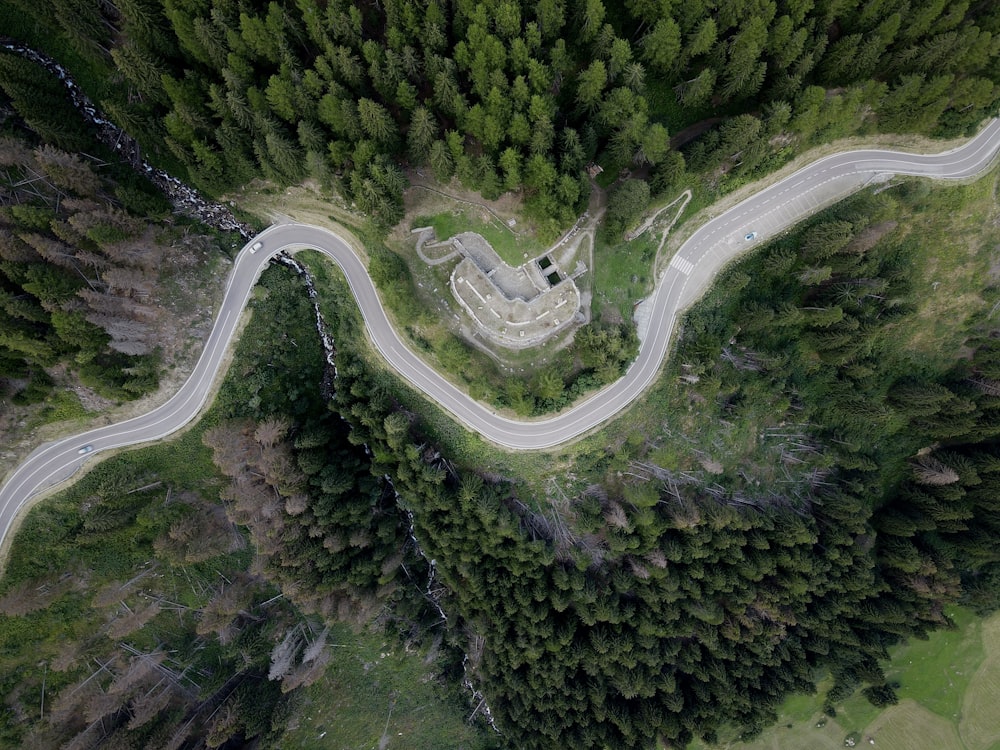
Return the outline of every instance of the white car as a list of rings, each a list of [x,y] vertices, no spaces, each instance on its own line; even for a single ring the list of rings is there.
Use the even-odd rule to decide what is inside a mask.
[[[262,242],[257,241],[250,248],[250,253],[252,254],[257,253],[255,252],[261,249],[262,249]]]
[[[750,232],[745,235],[744,239],[747,241],[751,241],[757,238],[757,233],[755,232]]]
[[[84,455],[89,453],[93,451],[94,449],[92,445],[88,444],[89,445],[85,445],[78,449],[77,453],[80,455]]]

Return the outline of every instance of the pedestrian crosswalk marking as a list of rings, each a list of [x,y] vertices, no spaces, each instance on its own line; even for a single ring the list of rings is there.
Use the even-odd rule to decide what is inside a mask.
[[[690,274],[691,270],[694,268],[694,264],[687,260],[679,256],[674,256],[670,265],[678,270],[682,274],[686,276]]]

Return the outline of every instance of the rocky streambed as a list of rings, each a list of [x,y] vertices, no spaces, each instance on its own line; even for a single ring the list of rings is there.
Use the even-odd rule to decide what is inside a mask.
[[[219,230],[237,232],[247,241],[255,234],[247,224],[238,220],[226,206],[207,199],[196,190],[148,162],[143,156],[136,140],[103,115],[61,64],[50,57],[13,39],[0,36],[0,48],[17,54],[45,68],[63,83],[75,107],[87,121],[94,126],[98,139],[163,191],[173,205],[175,212],[185,214]]]

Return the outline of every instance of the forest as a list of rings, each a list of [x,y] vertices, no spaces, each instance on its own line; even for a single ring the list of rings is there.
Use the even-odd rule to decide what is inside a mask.
[[[335,368],[324,365],[303,291],[290,269],[273,270],[259,290],[249,347],[179,460],[120,459],[107,483],[92,480],[26,521],[0,589],[0,657],[6,659],[2,736],[39,745],[217,747],[276,742],[299,693],[330,663],[325,624],[346,620],[419,643],[443,629],[442,679],[454,691],[467,684],[499,733],[483,743],[520,748],[648,748],[757,733],[774,720],[780,701],[832,674],[827,710],[858,689],[879,706],[897,699],[883,668],[892,645],[949,625],[944,609],[957,601],[985,613],[999,604],[1000,344],[988,311],[999,297],[986,270],[973,294],[981,303],[931,355],[910,345],[929,296],[916,271],[926,249],[899,219],[935,210],[924,186],[907,184],[833,207],[735,266],[686,317],[670,364],[635,421],[674,411],[689,420],[669,432],[662,423],[589,452],[554,456],[553,493],[542,493],[520,473],[465,458],[404,387],[373,361],[343,279],[312,258],[322,316],[336,344]],[[973,130],[1000,99],[1000,9],[988,2],[808,0],[446,3],[242,2],[231,0],[117,0],[111,3],[3,0],[2,27],[72,66],[99,104],[157,161],[214,196],[261,176],[279,187],[309,178],[345,196],[378,232],[399,221],[407,170],[425,170],[489,196],[517,192],[544,235],[571,223],[592,189],[581,168],[595,160],[612,176],[631,171],[614,204],[617,234],[645,201],[690,179],[713,195],[747,182],[807,147],[852,134],[888,132],[952,136]],[[185,227],[148,185],[90,141],[54,85],[17,57],[1,56],[0,359],[7,389],[37,399],[60,361],[117,399],[155,389],[158,363],[145,292],[168,263],[186,264]],[[692,424],[752,427],[770,460],[737,466],[698,447],[699,474],[680,456]],[[608,343],[593,332],[591,369],[622,365],[597,359]]]
[[[919,306],[912,277],[918,247],[891,219],[925,200],[918,187],[893,197],[864,195],[830,211],[730,271],[715,293],[690,313],[670,378],[681,398],[655,391],[646,410],[701,401],[706,419],[752,423],[753,404],[765,403],[773,425],[797,433],[780,448],[791,484],[740,460],[741,472],[711,468],[712,484],[655,459],[657,434],[627,450],[612,445],[580,490],[546,505],[519,481],[448,459],[429,441],[405,391],[368,359],[355,308],[343,305],[346,283],[310,257],[324,318],[337,341],[336,372],[325,371],[307,300],[291,271],[275,270],[265,279],[244,347],[211,413],[183,444],[183,459],[125,464],[30,521],[3,586],[1,629],[5,658],[19,658],[23,670],[7,670],[24,717],[46,673],[54,712],[24,736],[27,721],[5,713],[7,737],[107,739],[126,746],[159,738],[220,746],[228,739],[256,736],[271,744],[295,705],[295,689],[318,677],[324,621],[379,619],[401,638],[420,642],[447,618],[447,640],[456,655],[444,674],[459,681],[461,653],[467,655],[506,747],[653,747],[657,737],[679,747],[695,736],[711,741],[733,725],[749,737],[772,721],[775,708],[790,691],[811,691],[818,673],[835,675],[828,707],[859,688],[879,706],[895,700],[882,670],[889,646],[949,624],[943,608],[957,600],[986,613],[997,605],[996,444],[1000,374],[994,326],[978,317],[961,331],[972,357],[954,364],[946,354],[916,369],[904,335]],[[238,691],[217,672],[197,691],[148,671],[156,650],[127,651],[150,638],[171,640],[191,631],[243,681]],[[117,611],[96,637],[90,634],[80,605]],[[297,609],[255,617],[275,585]],[[228,553],[228,580],[181,596],[193,575],[204,588]],[[160,664],[176,678],[185,658],[204,670],[197,648]],[[141,717],[153,696],[172,708],[153,723]],[[857,348],[845,349],[842,330],[862,331]],[[216,479],[199,444],[206,444],[225,479]],[[164,505],[163,486],[191,489]],[[81,640],[71,648],[61,636],[68,621]],[[63,671],[38,673],[38,654]],[[159,573],[130,583],[152,560]],[[780,316],[783,325],[748,325]]]
[[[178,164],[195,184],[213,194],[262,176],[283,184],[309,177],[336,188],[381,227],[399,221],[406,168],[429,169],[442,183],[454,178],[488,198],[518,190],[547,235],[568,224],[585,205],[590,186],[580,169],[596,159],[612,174],[633,168],[648,178],[655,193],[671,189],[687,166],[692,172],[742,180],[786,160],[796,148],[859,132],[916,132],[955,136],[974,126],[998,101],[1000,11],[992,3],[936,0],[729,0],[723,3],[628,0],[544,0],[540,2],[346,2],[214,0],[131,0],[100,4],[60,0],[4,0],[3,24],[59,59],[73,58],[95,80],[93,98],[158,158]]]
[[[353,660],[352,629],[377,617],[390,638],[410,636],[438,618],[422,597],[427,568],[408,537],[409,521],[396,507],[385,479],[370,474],[363,450],[347,440],[347,424],[326,409],[322,394],[323,357],[301,280],[283,268],[265,275],[256,315],[212,410],[182,439],[111,459],[28,517],[12,548],[0,589],[0,677],[5,700],[0,716],[0,743],[5,747],[72,747],[167,748],[238,747],[255,741],[278,747],[306,689],[325,675],[333,660]],[[277,356],[297,341],[298,358]],[[443,686],[435,691],[445,706],[453,699]]]
[[[924,199],[918,190],[895,197],[866,194],[832,210],[728,272],[713,295],[690,311],[671,371],[681,397],[653,393],[645,409],[663,409],[651,399],[672,398],[672,409],[700,403],[705,419],[755,425],[753,409],[765,409],[767,431],[791,433],[771,460],[755,465],[734,459],[732,473],[707,461],[709,480],[698,482],[684,468],[656,462],[657,443],[684,438],[646,433],[627,445],[610,445],[579,491],[540,499],[514,478],[435,461],[433,451],[413,447],[420,424],[393,406],[393,386],[359,361],[347,360],[353,325],[332,303],[323,310],[338,332],[338,388],[331,404],[354,425],[352,437],[372,447],[375,470],[392,476],[402,504],[413,512],[416,534],[452,593],[454,606],[477,635],[469,636],[498,723],[511,747],[652,747],[656,737],[680,747],[696,736],[713,742],[722,728],[736,727],[749,738],[766,726],[789,691],[811,692],[818,673],[836,677],[827,708],[858,689],[879,706],[895,702],[894,686],[884,678],[883,665],[891,645],[949,625],[943,607],[958,600],[985,613],[997,606],[996,502],[990,477],[997,464],[996,328],[978,318],[956,336],[972,354],[956,362],[950,348],[931,360],[915,358],[906,335],[919,307],[912,276],[919,243],[892,222],[904,205],[919,206]],[[983,298],[992,306],[997,292],[987,289]]]
[[[38,66],[5,52],[0,55],[0,240],[0,392],[21,407],[59,398],[58,391],[79,383],[111,402],[133,400],[157,389],[162,367],[173,363],[181,344],[168,330],[178,322],[177,303],[189,295],[176,292],[220,255],[230,240],[190,219],[171,216],[171,205],[157,189],[104,146],[85,127],[56,80]],[[65,371],[70,375],[56,383],[51,374]]]

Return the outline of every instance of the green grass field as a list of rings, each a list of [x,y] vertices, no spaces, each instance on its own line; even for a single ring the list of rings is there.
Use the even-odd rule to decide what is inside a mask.
[[[596,320],[607,314],[607,307],[616,310],[623,320],[631,320],[634,304],[652,292],[653,264],[661,235],[648,232],[630,242],[622,242],[611,245],[600,232],[594,248],[592,315]]]

